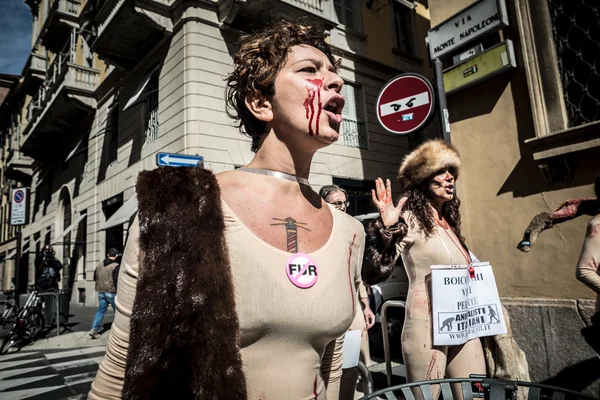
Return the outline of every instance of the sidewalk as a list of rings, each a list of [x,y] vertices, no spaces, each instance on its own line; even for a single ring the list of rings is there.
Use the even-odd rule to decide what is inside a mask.
[[[110,306],[104,317],[100,331],[100,337],[97,339],[92,339],[88,334],[92,322],[97,310],[97,307],[87,307],[77,304],[71,304],[69,312],[69,321],[65,326],[61,325],[59,331],[60,335],[57,336],[56,324],[46,332],[44,337],[37,340],[33,343],[24,347],[22,351],[77,348],[95,346],[105,346],[108,339],[109,330],[114,318],[114,312]]]
[[[92,347],[102,348],[106,346],[111,326],[114,319],[114,312],[110,307],[106,313],[102,325],[99,339],[92,339],[88,334],[91,323],[95,315],[97,309],[94,307],[87,307],[77,304],[71,304],[69,312],[69,321],[65,326],[61,325],[60,330],[60,335],[56,336],[56,328],[55,326],[45,333],[45,337],[38,339],[33,343],[24,347],[21,352],[44,351],[54,351],[71,349],[94,348]],[[385,365],[382,360],[373,355],[374,364],[369,367],[373,377],[375,390],[387,387],[387,381],[385,373]],[[403,383],[405,374],[404,366],[396,362],[392,362],[392,385]],[[362,386],[359,384],[355,393],[354,399],[360,399],[363,395],[362,390]]]

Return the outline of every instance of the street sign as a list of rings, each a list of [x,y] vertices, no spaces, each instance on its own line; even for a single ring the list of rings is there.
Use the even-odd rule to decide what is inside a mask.
[[[424,77],[419,74],[408,73],[397,76],[387,83],[381,91],[378,97],[377,104],[377,114],[380,124],[389,132],[402,135],[411,133],[421,128],[433,116],[434,104],[434,99],[433,88],[430,82]]]
[[[176,167],[187,166],[198,167],[203,168],[204,164],[203,161],[204,161],[203,157],[199,156],[194,156],[182,154],[164,153],[157,153],[157,166],[169,166]]]
[[[446,55],[480,38],[484,35],[494,32],[509,25],[505,0],[480,0],[434,27],[428,33],[429,47],[431,59],[441,58]]]
[[[25,225],[28,221],[28,203],[27,188],[12,188],[11,191],[11,204],[10,221],[10,225],[14,226],[21,225]]]
[[[450,95],[485,81],[499,74],[516,68],[516,60],[513,43],[509,39],[464,62],[454,66],[444,71],[443,75],[444,79],[444,86],[446,94]]]

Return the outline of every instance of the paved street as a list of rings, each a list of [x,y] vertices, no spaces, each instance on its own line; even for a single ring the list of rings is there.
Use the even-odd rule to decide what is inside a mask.
[[[54,350],[22,352],[0,356],[0,398],[6,400],[29,399],[33,400],[84,399],[95,376],[98,366],[104,355],[104,345],[79,349],[67,350]]]
[[[69,322],[60,328],[60,335],[56,336],[56,327],[48,327],[43,337],[19,350],[0,357],[0,399],[5,400],[30,399],[34,400],[85,399],[96,373],[99,363],[103,357],[110,327],[115,314],[110,308],[106,314],[101,327],[101,337],[95,340],[90,338],[87,333],[96,311],[96,307],[86,307],[72,303],[69,312]]]
[[[78,305],[71,305],[69,313],[69,323],[60,329],[61,334],[57,337],[55,328],[47,331],[45,337],[25,347],[19,352],[0,356],[0,399],[5,400],[27,399],[36,400],[85,399],[98,368],[98,364],[103,358],[110,327],[114,317],[113,311],[109,310],[105,316],[99,339],[91,339],[87,332],[96,311],[95,307],[85,307]],[[385,366],[376,351],[372,356],[377,363],[370,368],[372,373],[376,390],[387,386],[385,375]],[[393,362],[393,384],[401,383],[404,373],[403,366]],[[363,397],[360,385],[353,398],[358,399]]]

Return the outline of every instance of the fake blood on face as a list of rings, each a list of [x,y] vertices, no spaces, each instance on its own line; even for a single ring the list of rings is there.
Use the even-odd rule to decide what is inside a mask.
[[[307,96],[304,102],[304,106],[306,111],[306,118],[308,119],[309,135],[311,136],[315,135],[319,135],[319,124],[320,116],[322,111],[321,90],[320,90],[323,85],[324,78],[319,79],[309,79],[305,80],[304,84],[307,90]],[[317,97],[317,113],[315,123],[315,129],[313,132],[312,126],[312,122],[315,115],[315,104],[314,106],[315,97]]]

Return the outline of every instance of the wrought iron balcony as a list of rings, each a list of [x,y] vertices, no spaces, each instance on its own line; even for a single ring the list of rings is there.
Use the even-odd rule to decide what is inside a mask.
[[[94,21],[96,37],[90,48],[101,58],[111,64],[124,68],[129,68],[136,64],[150,49],[154,47],[165,34],[172,32],[171,7],[172,0],[147,0],[143,1],[123,0],[103,0],[94,16]]]
[[[53,149],[69,135],[75,127],[79,127],[96,108],[95,91],[99,85],[100,71],[75,64],[74,59],[74,52],[71,47],[71,43],[67,43],[66,51],[58,54],[53,61],[47,72],[47,78],[29,104],[27,120],[23,133],[24,139],[21,150],[26,156],[43,160],[53,157]]]
[[[307,17],[323,26],[327,29],[331,29],[337,25],[334,21],[333,12],[332,0],[223,0],[219,0],[218,3],[220,20],[224,23],[232,25],[243,30],[243,25],[248,21],[265,21],[265,17],[275,19],[287,17]]]
[[[45,47],[53,52],[58,52],[64,43],[68,38],[73,27],[78,28],[80,23],[78,23],[81,0],[49,0],[48,13],[43,23],[43,27],[41,31],[40,36],[42,43]]]
[[[26,94],[32,95],[36,93],[44,79],[46,74],[47,64],[46,57],[32,52],[24,68],[23,73],[22,89]]]
[[[344,145],[350,147],[354,147],[364,149],[368,149],[368,145],[367,130],[364,122],[358,122],[347,119],[343,119],[341,127],[341,132]]]

